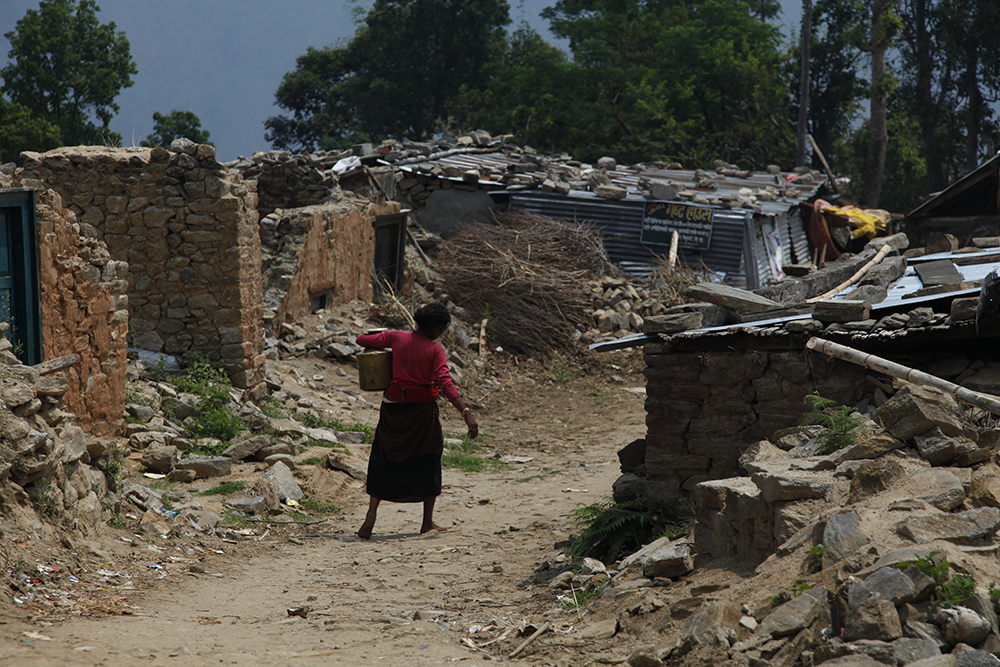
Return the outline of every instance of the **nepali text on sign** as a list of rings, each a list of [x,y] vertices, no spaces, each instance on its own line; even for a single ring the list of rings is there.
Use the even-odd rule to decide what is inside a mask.
[[[713,209],[666,202],[650,202],[645,205],[643,215],[640,237],[641,243],[659,245],[669,245],[673,231],[677,231],[679,236],[679,245],[696,250],[709,250],[713,226]]]

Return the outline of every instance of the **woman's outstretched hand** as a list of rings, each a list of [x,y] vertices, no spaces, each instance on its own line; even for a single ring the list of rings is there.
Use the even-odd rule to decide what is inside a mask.
[[[476,420],[471,411],[464,413],[464,420],[468,430],[468,435],[470,439],[474,439],[478,436],[479,428]]]

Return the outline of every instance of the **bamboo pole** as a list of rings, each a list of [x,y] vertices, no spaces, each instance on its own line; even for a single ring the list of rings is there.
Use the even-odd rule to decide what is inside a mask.
[[[679,239],[679,234],[677,230],[674,230],[671,235],[671,241],[668,256],[668,266],[672,268],[676,264],[677,258]]]
[[[882,261],[886,255],[890,252],[891,247],[887,244],[880,248],[876,255],[848,280],[829,291],[821,295],[807,299],[805,303],[811,303],[825,299],[836,294],[845,288],[856,283],[874,266]]]
[[[839,194],[839,190],[837,187],[835,178],[822,152],[819,148],[811,134],[808,134],[807,137],[809,142],[825,170],[832,189],[834,193]]]
[[[819,351],[833,357],[859,365],[914,384],[934,387],[948,393],[958,400],[981,408],[993,414],[1000,415],[1000,398],[970,390],[927,373],[901,365],[865,352],[816,337],[811,337],[805,346],[811,350]]]

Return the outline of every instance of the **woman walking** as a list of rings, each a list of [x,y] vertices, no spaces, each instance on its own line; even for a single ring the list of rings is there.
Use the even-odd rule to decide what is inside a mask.
[[[367,489],[371,499],[365,520],[356,535],[364,539],[370,539],[381,501],[423,503],[423,518],[420,533],[446,530],[433,522],[433,513],[436,497],[441,493],[441,457],[443,449],[443,435],[436,401],[439,393],[443,394],[462,415],[470,438],[478,437],[478,424],[461,397],[450,376],[443,348],[434,341],[446,331],[452,320],[447,308],[438,302],[421,307],[414,315],[417,330],[410,332],[392,330],[359,336],[356,341],[359,346],[393,350],[393,379],[384,393],[368,466]]]

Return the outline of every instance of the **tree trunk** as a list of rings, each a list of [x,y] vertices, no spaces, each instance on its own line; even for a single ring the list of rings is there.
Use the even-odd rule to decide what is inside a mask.
[[[803,0],[803,13],[801,35],[801,61],[799,111],[797,141],[797,155],[796,166],[805,166],[807,136],[808,132],[808,119],[810,84],[810,58],[812,11],[812,0]]]
[[[886,122],[886,93],[885,70],[888,36],[886,26],[886,0],[872,0],[871,52],[871,84],[872,88],[870,106],[870,137],[867,161],[859,204],[862,208],[877,208],[881,190],[888,140]]]
[[[965,161],[967,171],[972,171],[978,167],[978,153],[980,122],[983,114],[984,101],[980,90],[978,78],[978,45],[970,39],[966,46],[966,92],[967,98],[966,141]]]

